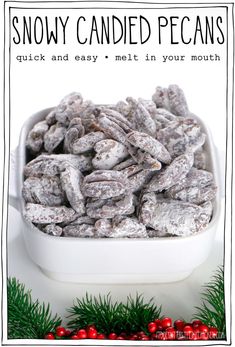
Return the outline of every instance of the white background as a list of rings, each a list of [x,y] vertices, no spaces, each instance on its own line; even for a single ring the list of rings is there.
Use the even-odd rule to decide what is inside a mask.
[[[111,46],[80,46],[75,42],[71,45],[71,39],[74,35],[75,26],[71,25],[70,43],[66,46],[26,45],[11,45],[11,115],[11,130],[10,146],[12,150],[17,146],[20,130],[25,120],[31,115],[41,109],[56,105],[62,97],[72,91],[80,91],[85,99],[90,99],[97,103],[109,103],[116,102],[129,96],[151,98],[156,86],[167,86],[171,84],[178,84],[184,91],[191,111],[199,116],[208,124],[213,136],[214,142],[219,152],[222,181],[223,177],[226,135],[226,45],[206,45],[186,46],[180,45],[172,47],[166,44],[164,46],[154,45],[152,41],[143,46],[117,45],[115,48]],[[222,261],[223,220],[221,219],[215,245],[211,255],[206,264],[197,269],[188,280],[170,285],[108,286],[90,286],[59,284],[46,278],[28,258],[22,239],[20,216],[11,207],[9,217],[9,274],[18,278],[33,290],[34,297],[46,301],[51,302],[53,311],[65,315],[64,308],[70,305],[75,296],[82,296],[87,289],[92,294],[112,292],[115,299],[123,299],[130,293],[143,292],[146,298],[156,296],[156,301],[163,304],[164,313],[179,319],[180,314],[186,319],[190,319],[194,310],[194,306],[199,304],[201,285],[208,280],[213,271]],[[224,19],[225,11],[220,9],[195,10],[166,10],[147,10],[140,13],[153,21],[157,15],[188,15],[193,19],[197,13],[202,16],[221,15]],[[16,55],[27,55],[31,53],[36,54],[42,53],[48,57],[47,62],[16,62]],[[190,54],[207,55],[217,53],[222,59],[218,62],[190,62]],[[112,58],[115,54],[123,55],[128,53],[138,54],[140,62],[114,62]],[[88,62],[73,62],[73,55],[95,54],[99,56],[96,63]],[[174,62],[162,63],[161,55],[186,55],[186,62]],[[67,54],[71,57],[69,62],[50,62],[50,55],[55,54]],[[61,15],[61,11],[37,10],[30,12],[31,16],[40,15]],[[158,58],[156,62],[145,62],[140,58],[147,53],[154,54]],[[30,10],[12,10],[12,15],[28,15]],[[75,10],[68,12],[73,24],[79,14]],[[138,13],[133,10],[125,10],[123,14],[128,15]],[[114,13],[102,10],[102,15]],[[66,16],[67,12],[63,10],[62,15]],[[104,59],[105,55],[109,55],[109,59]],[[89,14],[83,11],[82,15]],[[116,9],[115,16],[119,13]]]
[[[115,14],[121,18],[125,15],[139,16],[141,14],[150,21],[152,29],[151,39],[144,45],[131,45],[122,43],[114,45],[98,45],[94,43],[90,45],[79,45],[76,40],[76,19],[82,15],[88,20],[83,24],[84,30],[84,37],[89,35],[91,13],[87,10],[48,10],[11,9],[12,17],[16,15],[20,19],[24,15],[33,19],[39,14],[43,19],[47,15],[51,20],[51,27],[55,16],[61,15],[64,19],[69,15],[69,21],[66,27],[66,45],[52,43],[48,46],[44,43],[37,45],[11,44],[11,149],[17,145],[20,129],[24,121],[32,114],[41,109],[56,105],[63,96],[73,91],[79,91],[84,97],[98,103],[113,103],[124,99],[128,96],[139,97],[150,99],[155,90],[156,86],[166,87],[170,84],[178,84],[185,92],[190,110],[202,118],[209,126],[212,132],[215,143],[221,151],[225,149],[226,99],[226,44],[200,44],[199,35],[197,45],[169,45],[170,26],[162,30],[163,35],[163,45],[157,45],[157,16],[177,16],[181,18],[185,15],[189,16],[191,20],[185,27],[185,37],[194,36],[196,15],[200,15],[204,32],[205,30],[205,16],[221,16],[223,20],[222,28],[226,35],[225,17],[225,9],[221,8],[209,9],[191,9],[125,10],[96,10],[96,17]],[[28,56],[31,52],[33,56],[41,53],[46,55],[46,62],[37,62],[29,61],[19,63],[15,57],[19,55]],[[191,61],[190,57],[195,54],[202,55],[219,54],[221,61],[204,61],[199,62]],[[116,55],[138,54],[139,62],[132,61],[115,62],[114,57]],[[162,63],[162,55],[185,55],[185,61]],[[84,62],[74,61],[74,55],[99,55],[96,62]],[[51,62],[51,55],[69,55],[69,61],[59,62]],[[146,62],[142,59],[147,53],[157,56],[157,61],[151,62]],[[180,38],[180,19],[174,31],[175,40]],[[12,37],[17,35],[12,27]],[[138,31],[138,26],[134,32],[136,38]],[[21,28],[20,20],[17,28]],[[219,33],[215,30],[215,36]],[[105,59],[106,54],[109,58]]]

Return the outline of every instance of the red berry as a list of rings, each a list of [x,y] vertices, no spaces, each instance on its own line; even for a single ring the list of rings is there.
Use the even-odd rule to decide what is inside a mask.
[[[157,330],[160,330],[158,327],[161,326],[161,319],[155,319],[154,321],[156,324],[157,325]]]
[[[87,337],[87,333],[85,329],[81,329],[77,331],[77,335],[79,339],[86,339]]]
[[[56,328],[56,334],[58,337],[62,337],[65,336],[66,332],[66,329],[64,327],[60,326]]]
[[[139,336],[141,336],[145,335],[145,332],[144,331],[139,331],[141,332],[137,332],[138,337]]]
[[[100,333],[97,334],[97,339],[105,339],[106,337],[104,334]]]
[[[166,334],[163,332],[159,332],[157,335],[157,339],[160,340],[167,340]]]
[[[202,340],[208,340],[209,336],[208,337],[208,333],[205,332],[201,332],[199,336],[199,339]]]
[[[71,339],[75,340],[79,339],[78,335],[76,334],[75,334],[71,336]]]
[[[144,333],[139,335],[138,336],[138,340],[142,340],[143,337],[144,339],[147,335]]]
[[[193,328],[195,325],[197,327],[202,324],[201,320],[194,320],[192,323]]]
[[[124,338],[125,339],[127,339],[127,335],[126,332],[122,332],[118,335]]]
[[[148,331],[151,333],[155,333],[157,329],[157,324],[154,322],[150,322],[148,325]]]
[[[95,330],[96,332],[96,327],[94,325],[90,325],[86,327],[86,329],[87,333],[89,331],[94,331]]]
[[[162,328],[164,329],[168,328],[172,326],[172,319],[168,317],[166,317],[162,319],[161,324]]]
[[[89,331],[87,335],[88,338],[91,339],[96,339],[97,337],[97,331]]]
[[[110,333],[108,337],[110,340],[116,340],[117,338],[117,334],[113,333]]]
[[[50,332],[46,334],[44,338],[45,339],[51,339],[49,340],[55,339],[55,337],[53,333],[51,332]]]
[[[166,337],[167,335],[167,340],[175,340],[176,336],[176,332],[174,328],[172,327],[170,327],[165,330]]]
[[[138,335],[136,334],[134,334],[130,336],[129,339],[130,340],[138,340]]]
[[[193,328],[189,325],[188,324],[186,325],[185,326],[183,330],[185,336],[188,337],[189,337],[189,335],[193,333]]]
[[[209,338],[211,339],[213,339],[217,338],[218,334],[218,329],[214,327],[210,327],[209,330]]]
[[[71,330],[67,329],[65,331],[65,336],[67,336],[71,335]]]
[[[207,325],[203,324],[202,323],[199,327],[200,332],[208,333],[209,331],[209,327]]]
[[[89,325],[88,324],[87,329],[95,329],[96,331],[96,326],[93,324]]]
[[[97,335],[97,330],[93,327],[88,327],[87,330],[87,337],[90,339],[96,339]]]
[[[142,336],[140,340],[142,341],[146,341],[149,340],[149,337],[145,335],[146,336]]]
[[[125,340],[124,337],[120,336],[119,336],[115,339],[118,340]]]
[[[155,322],[157,326],[157,331],[159,331],[163,330],[162,323],[163,322],[159,319],[157,319],[153,322]]]
[[[185,322],[182,320],[177,320],[174,322],[174,326],[176,330],[183,331],[184,325],[185,327]]]

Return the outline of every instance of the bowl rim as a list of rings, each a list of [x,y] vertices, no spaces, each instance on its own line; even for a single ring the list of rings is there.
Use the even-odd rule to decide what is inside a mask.
[[[19,211],[24,221],[32,230],[35,233],[39,236],[48,240],[52,240],[58,242],[87,242],[91,243],[104,242],[129,242],[149,242],[151,241],[155,243],[162,242],[160,243],[169,242],[181,242],[199,237],[212,229],[218,221],[220,214],[220,205],[219,201],[221,192],[220,189],[218,175],[218,166],[217,157],[215,154],[215,147],[210,130],[203,120],[193,113],[190,113],[189,118],[194,118],[198,121],[203,130],[207,135],[205,144],[207,148],[206,151],[210,154],[209,159],[209,165],[214,176],[214,181],[217,187],[217,193],[213,203],[213,212],[211,220],[206,228],[199,232],[191,235],[183,236],[152,237],[146,238],[98,238],[72,237],[67,236],[59,237],[47,234],[42,231],[24,217],[24,211],[25,203],[23,200],[21,193],[24,179],[23,170],[24,166],[26,163],[26,148],[25,143],[28,132],[36,122],[44,119],[47,114],[52,111],[55,107],[49,107],[39,111],[30,116],[24,123],[21,129],[18,147],[17,150],[17,167],[20,173],[17,177],[18,182],[17,186],[18,190],[17,192],[20,202]]]

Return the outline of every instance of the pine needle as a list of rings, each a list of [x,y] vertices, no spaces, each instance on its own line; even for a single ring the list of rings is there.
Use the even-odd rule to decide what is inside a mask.
[[[143,295],[141,295],[137,294],[135,299],[133,299],[130,295],[127,299],[127,304],[123,307],[125,307],[125,316],[127,328],[128,331],[133,332],[140,331],[144,331],[146,334],[148,331],[147,326],[149,322],[151,322],[160,317],[161,309],[161,307],[158,308],[153,302],[153,297],[148,303],[144,303]]]
[[[70,321],[68,322],[68,326],[73,329],[79,329],[94,324],[99,332],[107,334],[114,332],[118,334],[124,331],[128,333],[139,331],[142,330],[147,332],[147,326],[149,322],[159,317],[161,309],[154,305],[151,300],[145,304],[142,295],[137,294],[135,299],[128,297],[126,304],[115,302],[113,304],[109,293],[106,297],[99,296],[98,298],[87,295],[82,299],[77,298],[73,306],[69,309],[68,309]]]
[[[195,307],[197,311],[193,318],[199,319],[204,323],[209,326],[213,326],[217,328],[219,332],[220,337],[224,339],[226,338],[225,310],[224,291],[224,273],[222,265],[212,277],[211,281],[203,286],[203,292],[201,293],[202,299],[202,303],[200,307]]]
[[[8,312],[8,339],[40,339],[44,338],[45,334],[54,329],[61,324],[61,318],[56,315],[52,317],[49,304],[47,305],[43,303],[41,305],[37,299],[34,303],[31,296],[31,291],[26,291],[24,285],[19,282],[16,278],[9,278],[7,281],[7,290]]]

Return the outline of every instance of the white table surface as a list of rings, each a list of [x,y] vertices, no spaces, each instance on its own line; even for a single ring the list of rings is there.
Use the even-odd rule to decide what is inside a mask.
[[[134,297],[137,293],[143,293],[146,301],[153,297],[155,302],[162,306],[162,314],[170,316],[174,319],[180,319],[191,320],[195,311],[194,307],[200,305],[200,294],[203,284],[208,281],[217,267],[223,263],[223,214],[221,213],[215,241],[211,253],[206,262],[199,267],[185,280],[173,283],[163,284],[135,284],[131,285],[99,284],[77,284],[54,281],[41,272],[39,268],[32,262],[27,253],[21,231],[23,227],[20,215],[15,209],[9,206],[8,246],[8,276],[15,277],[25,284],[27,288],[32,290],[33,298],[40,301],[49,302],[53,313],[57,313],[63,318],[63,324],[66,324],[66,308],[70,307],[76,297],[81,298],[87,292],[92,295],[105,294],[111,293],[112,298],[115,300],[125,301],[126,297],[130,294]],[[222,201],[221,211],[223,211],[224,202]]]

